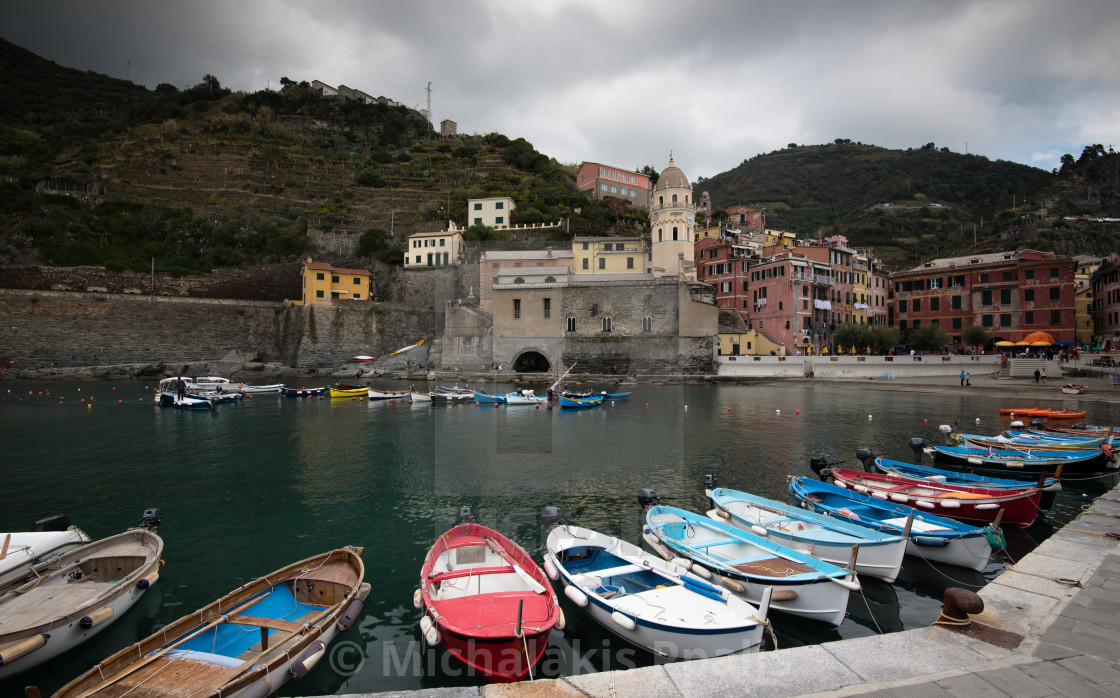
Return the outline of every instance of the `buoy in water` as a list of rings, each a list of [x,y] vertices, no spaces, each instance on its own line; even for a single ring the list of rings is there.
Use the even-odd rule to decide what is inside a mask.
[[[869,414],[868,417],[869,420],[871,420],[873,419],[873,415]]]
[[[775,409],[775,413],[778,414],[782,413],[781,412],[780,409]]]
[[[801,411],[797,410],[795,412],[796,415],[799,415]]]

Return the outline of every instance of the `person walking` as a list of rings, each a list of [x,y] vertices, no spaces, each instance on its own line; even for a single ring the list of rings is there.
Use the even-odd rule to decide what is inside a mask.
[[[963,386],[965,385],[966,376],[966,372],[962,369],[961,373],[960,374],[960,385]]]
[[[967,386],[971,386],[971,380],[970,373],[966,373],[965,376],[965,385]]]
[[[1045,368],[1041,369],[1041,379],[1043,384],[1046,384],[1047,380],[1047,372]]]
[[[1038,384],[1040,379],[1041,373],[1039,369],[1034,370],[1034,377],[1036,384]]]

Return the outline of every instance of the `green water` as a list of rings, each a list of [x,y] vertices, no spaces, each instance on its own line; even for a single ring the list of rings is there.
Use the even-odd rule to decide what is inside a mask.
[[[422,659],[412,595],[424,556],[433,539],[453,525],[456,507],[469,503],[480,523],[501,530],[539,557],[544,534],[537,517],[542,506],[583,507],[578,524],[640,542],[641,512],[634,495],[643,486],[676,497],[670,504],[702,511],[704,473],[717,473],[721,484],[784,500],[788,474],[809,475],[808,460],[817,454],[858,467],[852,453],[861,446],[900,460],[910,460],[909,437],[937,438],[938,424],[958,422],[972,431],[994,433],[1006,425],[997,410],[1016,403],[965,392],[958,395],[926,395],[867,390],[857,386],[635,386],[631,400],[582,411],[521,407],[410,405],[407,401],[313,400],[260,396],[203,413],[154,407],[149,382],[0,383],[0,474],[4,482],[0,530],[25,530],[32,520],[61,512],[97,539],[133,525],[144,508],[156,506],[163,510],[166,566],[158,588],[102,635],[50,665],[0,686],[4,695],[30,682],[52,691],[103,657],[255,577],[336,546],[362,546],[371,593],[359,623],[336,640],[331,656],[308,677],[283,689],[282,696],[397,690],[479,683],[441,651]],[[782,647],[926,626],[936,618],[946,586],[984,584],[1007,564],[995,561],[982,575],[948,567],[934,567],[908,558],[895,586],[866,581],[864,595],[853,595],[848,618],[837,631],[795,618],[773,617]],[[554,634],[541,672],[556,675],[652,663],[652,659],[611,640],[564,601],[569,627]],[[1051,524],[1042,522],[1023,532],[1009,532],[1010,553],[1017,559],[1051,532]],[[1065,490],[1049,518],[1057,526],[1074,515],[1093,490]],[[1120,423],[1116,405],[1087,402],[1089,423]],[[1077,401],[1054,400],[1052,406],[1077,407]]]

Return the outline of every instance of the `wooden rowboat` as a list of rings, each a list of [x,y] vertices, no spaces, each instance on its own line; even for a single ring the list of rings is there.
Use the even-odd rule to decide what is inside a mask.
[[[322,396],[327,391],[327,387],[307,388],[295,388],[283,387],[281,390],[281,395],[285,397],[295,397],[299,398],[304,397],[309,397]]]
[[[829,470],[834,484],[882,499],[924,509],[945,517],[980,525],[994,522],[998,516],[1003,524],[1021,528],[1033,523],[1040,508],[1041,488],[1033,487],[1027,489],[1011,490],[970,485],[955,485],[911,478],[905,476],[836,468]]]
[[[0,679],[14,675],[48,661],[99,633],[119,618],[137,602],[158,578],[163,542],[153,531],[142,529],[131,530],[85,545],[16,574],[9,574],[0,585]]]
[[[332,638],[349,628],[360,614],[370,585],[362,583],[364,572],[360,548],[343,548],[302,560],[242,586],[200,610],[171,623],[153,635],[112,655],[56,692],[54,698],[96,697],[101,698],[190,696],[197,698],[270,695],[290,678],[301,678],[322,659]]]
[[[415,595],[414,605],[424,613],[420,623],[423,636],[429,645],[440,644],[454,656],[485,677],[498,681],[516,681],[528,674],[547,648],[549,634],[562,615],[555,593],[541,569],[520,546],[496,531],[474,523],[468,507],[460,510],[460,523],[438,538],[429,551],[421,571],[420,586]]]
[[[384,390],[372,388],[368,388],[367,393],[370,400],[406,399],[411,397],[411,390]]]
[[[1077,384],[1070,384],[1062,385],[1061,391],[1066,394],[1076,395],[1084,393],[1087,387]]]
[[[1040,417],[1045,417],[1053,419],[1079,419],[1084,418],[1086,414],[1084,410],[1077,411],[1057,410],[1046,408],[1005,408],[1000,410],[1001,415]]]
[[[604,395],[596,395],[586,398],[572,398],[561,395],[559,399],[559,406],[562,408],[587,408],[599,406],[604,402]]]
[[[364,386],[360,387],[354,388],[342,388],[330,387],[330,398],[368,398],[368,388]]]

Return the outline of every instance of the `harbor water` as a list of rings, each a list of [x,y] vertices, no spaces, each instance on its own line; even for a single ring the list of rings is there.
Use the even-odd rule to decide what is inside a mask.
[[[311,555],[346,545],[361,546],[371,593],[359,622],[335,641],[327,660],[302,681],[288,684],[280,695],[311,695],[401,690],[482,683],[443,651],[422,652],[413,597],[425,553],[435,538],[453,525],[457,507],[470,504],[479,523],[504,532],[540,560],[545,534],[537,515],[546,504],[579,511],[573,523],[641,543],[642,512],[636,497],[639,488],[651,487],[675,506],[704,512],[704,475],[716,474],[720,485],[786,501],[788,475],[814,476],[807,466],[814,455],[858,469],[854,450],[869,447],[881,456],[910,461],[909,438],[939,439],[939,424],[958,424],[975,433],[996,433],[1009,425],[997,410],[1034,400],[988,397],[964,388],[959,394],[881,391],[854,384],[633,386],[630,400],[585,410],[524,406],[410,404],[409,400],[290,399],[264,394],[202,412],[155,407],[151,382],[5,383],[0,391],[0,474],[4,483],[0,530],[19,531],[48,514],[63,513],[96,539],[131,527],[146,507],[162,508],[165,569],[153,593],[98,637],[58,660],[0,685],[3,696],[37,683],[46,695],[108,655],[254,578]],[[982,574],[907,557],[900,579],[892,585],[868,579],[850,599],[847,620],[837,629],[781,614],[772,616],[779,647],[789,647],[927,626],[937,617],[944,588],[978,588],[1080,511],[1103,486],[1067,483],[1049,514],[1026,530],[1007,530],[1008,548]],[[537,675],[554,676],[653,664],[656,660],[599,630],[565,599],[566,629],[553,634]],[[1120,423],[1117,405],[1070,399],[1047,406],[1086,409],[1089,423]],[[513,387],[488,385],[489,393]]]

